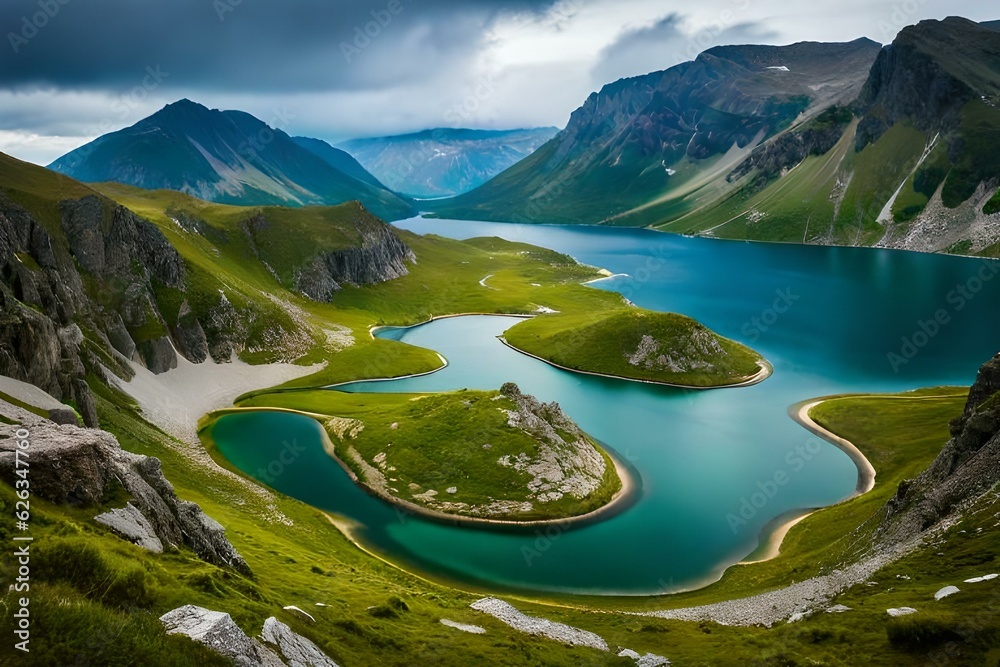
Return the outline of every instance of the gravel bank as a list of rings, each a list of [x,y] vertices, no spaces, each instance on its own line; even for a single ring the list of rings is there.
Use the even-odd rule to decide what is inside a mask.
[[[483,598],[471,604],[471,608],[494,617],[514,629],[531,635],[544,637],[569,645],[590,647],[604,651],[609,651],[609,647],[605,640],[594,633],[549,620],[525,615],[510,604],[496,598]]]

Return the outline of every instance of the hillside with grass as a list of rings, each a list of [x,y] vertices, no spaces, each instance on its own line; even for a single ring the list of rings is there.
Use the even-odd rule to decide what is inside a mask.
[[[499,391],[463,391],[438,394],[358,394],[324,391],[263,394],[240,402],[239,407],[274,407],[302,411],[319,420],[326,432],[328,453],[347,467],[367,490],[407,509],[433,518],[459,517],[467,520],[517,522],[555,520],[586,514],[607,505],[623,487],[611,457],[554,404],[542,404],[513,385],[506,385]],[[202,433],[211,442],[212,421]]]
[[[770,368],[762,357],[744,345],[722,337],[691,319],[681,315],[649,311],[631,307],[599,313],[546,314],[514,326],[504,334],[507,343],[517,349],[569,370],[670,385],[704,388],[736,385],[762,380],[769,374]]]
[[[722,46],[707,50],[695,59],[661,71],[609,83],[589,97],[572,115],[566,128],[524,160],[470,193],[430,206],[441,217],[519,222],[580,223],[644,226],[691,209],[686,195],[722,181],[762,142],[818,114],[832,104],[847,104],[857,96],[880,47],[866,38],[834,44],[803,42],[781,47],[754,45]]]

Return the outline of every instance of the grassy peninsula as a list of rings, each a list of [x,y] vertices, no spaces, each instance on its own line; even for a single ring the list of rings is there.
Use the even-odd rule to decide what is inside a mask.
[[[766,378],[771,370],[761,356],[746,346],[722,337],[690,318],[679,314],[657,312],[626,306],[598,314],[586,313],[546,314],[517,325],[505,332],[505,339],[510,346],[565,369],[655,383],[704,388],[749,384]]]
[[[577,517],[602,508],[618,496],[624,485],[614,462],[598,443],[583,432],[554,404],[543,404],[508,382],[500,391],[461,391],[436,394],[358,394],[324,391],[267,394],[242,401],[240,407],[274,407],[304,411],[320,421],[328,435],[327,452],[347,467],[367,490],[406,509],[437,518],[456,517],[471,521],[533,522]]]

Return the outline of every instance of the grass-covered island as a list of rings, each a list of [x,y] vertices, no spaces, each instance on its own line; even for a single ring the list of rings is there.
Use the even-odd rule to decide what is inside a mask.
[[[771,367],[761,356],[748,347],[719,335],[692,319],[683,315],[626,307],[599,313],[559,313],[542,315],[515,326],[505,332],[505,342],[515,349],[567,370],[684,387],[705,388],[746,385],[761,381],[771,373]]]
[[[482,522],[531,522],[561,520],[590,514],[627,495],[628,478],[612,458],[553,403],[543,403],[508,382],[498,391],[462,391],[433,394],[358,394],[324,391],[267,394],[241,402],[242,407],[275,407],[306,412],[321,422],[328,437],[325,446],[329,454],[349,470],[355,480],[373,494],[415,512],[436,518]]]

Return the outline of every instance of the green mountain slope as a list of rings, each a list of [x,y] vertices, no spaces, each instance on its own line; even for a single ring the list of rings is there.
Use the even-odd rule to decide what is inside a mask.
[[[864,39],[844,44],[799,43],[783,47],[746,45],[712,48],[694,60],[663,71],[610,83],[573,113],[567,128],[529,157],[473,192],[439,204],[435,211],[442,216],[533,222],[576,222],[642,225],[657,221],[673,210],[686,210],[682,195],[726,175],[764,140],[838,102],[847,103],[857,95],[878,52],[878,44]]]
[[[823,117],[769,141],[726,178],[728,187],[697,193],[690,213],[660,221],[656,226],[671,231],[763,240],[899,247],[921,250],[997,255],[999,234],[995,191],[1000,181],[1000,162],[996,157],[1000,139],[1000,35],[964,19],[950,18],[943,21],[926,21],[902,30],[893,44],[882,50],[857,101],[831,131],[842,133],[836,143],[802,140],[808,133],[817,129]],[[807,154],[790,148],[810,142],[814,149]]]
[[[357,199],[378,215],[391,219],[405,217],[412,212],[411,205],[368,176],[345,154],[337,165],[298,144],[286,134],[243,112],[212,110],[185,99],[170,105],[130,127],[103,136],[53,162],[50,168],[85,182],[117,182],[149,189],[169,189],[181,191],[214,202],[239,205],[334,205]]]
[[[475,191],[437,205],[436,214],[446,217],[534,222],[572,222],[651,226],[671,232],[771,241],[863,245],[998,256],[1000,250],[1000,34],[992,26],[954,17],[905,27],[891,44],[878,51],[872,43],[778,47],[729,47],[709,50],[693,63],[609,85],[575,113],[569,127],[531,156]],[[800,115],[783,114],[776,100],[808,99],[808,108]],[[751,114],[734,114],[742,101],[758,100]],[[726,96],[710,95],[723,81],[731,84]],[[717,144],[705,150],[705,129]],[[826,80],[842,72],[839,88]],[[677,156],[678,143],[671,136],[687,139]],[[773,82],[777,77],[788,77],[783,88]],[[753,97],[768,89],[767,99]],[[723,110],[729,119],[720,125]]]

